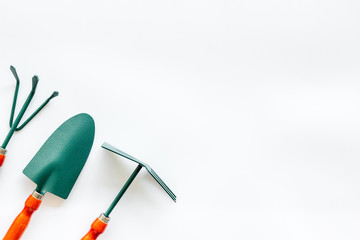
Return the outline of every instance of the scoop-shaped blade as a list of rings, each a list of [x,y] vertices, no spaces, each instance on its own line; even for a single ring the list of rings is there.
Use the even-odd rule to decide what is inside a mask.
[[[50,136],[23,171],[24,174],[37,184],[36,191],[43,194],[49,192],[62,198],[66,199],[70,193],[88,157],[94,140],[95,128],[94,120],[89,114],[81,113],[67,120]]]

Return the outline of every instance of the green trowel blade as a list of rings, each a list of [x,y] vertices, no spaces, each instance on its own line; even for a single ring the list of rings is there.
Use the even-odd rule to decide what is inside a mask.
[[[90,115],[83,113],[81,113],[67,120],[50,136],[23,171],[24,174],[37,184],[36,191],[42,194],[49,192],[62,198],[66,199],[70,193],[88,157],[94,140],[95,128],[94,121]]]

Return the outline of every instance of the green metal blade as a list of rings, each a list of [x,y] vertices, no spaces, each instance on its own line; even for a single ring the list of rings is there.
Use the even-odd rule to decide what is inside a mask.
[[[124,157],[139,164],[140,165],[146,168],[149,168],[150,170],[150,166],[147,164],[135,158],[115,147],[106,142],[104,142],[101,147],[110,151],[114,153]]]
[[[149,173],[158,183],[167,193],[173,200],[174,201],[176,202],[176,196],[170,189],[163,181],[148,164],[141,161],[133,157],[117,148],[113,146],[108,143],[104,142],[102,145],[103,148],[108,150],[114,153],[124,157],[139,164],[141,166],[145,168]],[[116,201],[115,205],[117,203]],[[106,215],[104,216],[109,216],[107,215]],[[130,182],[129,185],[131,182],[130,180]],[[122,194],[120,197],[121,198]],[[110,211],[111,212],[112,208]]]
[[[36,191],[43,194],[49,192],[62,198],[66,199],[70,193],[88,157],[93,143],[95,131],[95,126],[94,121],[90,115],[83,113],[71,118],[65,122],[50,136],[23,171],[24,174],[37,184]]]

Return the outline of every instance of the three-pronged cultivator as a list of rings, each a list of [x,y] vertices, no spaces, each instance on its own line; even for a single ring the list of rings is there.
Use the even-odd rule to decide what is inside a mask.
[[[28,119],[24,121],[22,125],[18,126],[30,103],[35,93],[37,85],[39,80],[38,76],[33,76],[32,81],[32,88],[25,102],[14,121],[14,116],[16,105],[20,82],[16,69],[12,66],[10,66],[10,70],[11,70],[16,80],[16,85],[11,112],[9,124],[10,126],[10,130],[8,134],[0,148],[0,168],[5,160],[6,148],[14,132],[20,130],[26,126],[45,106],[52,98],[58,96],[58,92],[53,92],[51,96],[47,99],[45,101]]]

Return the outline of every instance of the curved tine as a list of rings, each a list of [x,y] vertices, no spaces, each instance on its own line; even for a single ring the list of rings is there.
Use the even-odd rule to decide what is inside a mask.
[[[152,168],[150,171],[148,171],[153,177],[160,185],[168,194],[173,200],[174,201],[176,202],[176,196],[170,189],[162,180],[155,172]]]
[[[11,66],[10,65],[10,69],[14,77],[15,77],[16,83],[15,91],[13,101],[11,112],[9,123],[10,127],[11,128],[13,124],[14,115],[16,106],[17,98],[19,89],[20,81],[17,73],[15,67]]]
[[[51,99],[59,95],[60,94],[56,91],[54,91],[51,96],[47,99],[45,101],[29,118],[25,121],[24,122],[21,126],[15,129],[15,131],[18,131],[25,127],[43,108],[48,104]],[[35,87],[36,89],[36,84]],[[34,87],[33,88],[34,90]]]
[[[37,85],[39,81],[39,79],[37,75],[34,75],[32,79],[32,90],[31,91],[35,92],[36,90]]]

